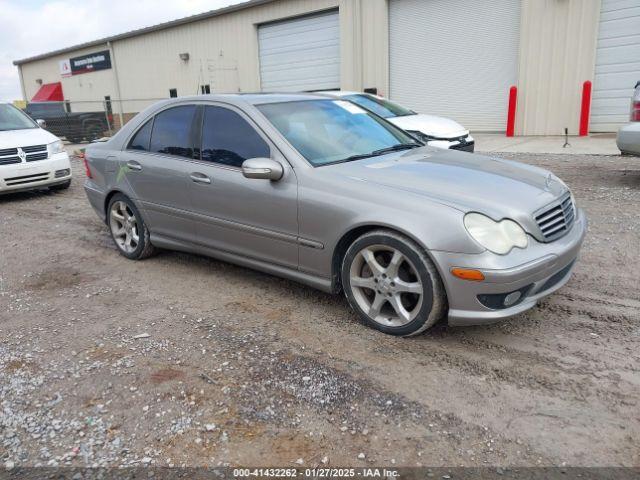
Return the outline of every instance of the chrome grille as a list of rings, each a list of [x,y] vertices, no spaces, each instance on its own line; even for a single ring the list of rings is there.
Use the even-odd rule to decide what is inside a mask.
[[[32,146],[29,146],[21,147],[24,152],[27,153],[33,153],[38,152],[47,151],[47,146],[45,145],[36,145]]]
[[[542,235],[546,241],[552,241],[566,234],[570,229],[575,219],[575,209],[570,192],[567,193],[551,204],[537,212],[534,217]]]
[[[17,156],[18,152],[17,148],[8,148],[4,149],[0,149],[0,165],[5,165],[12,164],[21,163],[21,159]]]
[[[47,159],[48,155],[49,154],[45,151],[46,152],[42,152],[30,154],[27,155],[26,160],[28,162],[43,160]]]
[[[21,161],[19,157],[15,156],[10,156],[8,157],[0,157],[0,165],[5,165],[12,164],[21,163]]]
[[[44,160],[48,158],[48,153],[46,145],[35,145],[33,146],[29,146],[21,147],[23,151],[27,154],[26,157],[26,161],[29,162],[35,161]]]
[[[47,145],[33,145],[31,146],[19,147],[26,155],[25,161],[29,162],[45,160],[48,158],[48,154]],[[22,161],[18,155],[19,149],[17,148],[8,148],[6,149],[0,149],[0,165],[5,165],[21,163]]]

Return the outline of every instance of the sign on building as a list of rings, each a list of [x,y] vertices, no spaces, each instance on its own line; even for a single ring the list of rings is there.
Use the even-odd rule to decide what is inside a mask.
[[[75,75],[97,71],[111,68],[111,62],[109,49],[102,51],[81,56],[70,58],[68,61],[70,65],[70,75]],[[61,74],[63,73],[62,68],[63,60],[60,66],[61,70]]]
[[[71,68],[70,60],[68,59],[64,59],[66,60],[61,60],[59,63],[59,67],[60,73],[62,77],[67,77],[72,75]]]

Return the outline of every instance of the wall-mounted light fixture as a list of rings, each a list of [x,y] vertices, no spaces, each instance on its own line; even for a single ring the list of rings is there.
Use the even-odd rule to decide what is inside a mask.
[[[185,52],[186,53],[181,53],[180,52],[179,57],[182,61],[186,62],[188,61],[190,57],[189,53]]]

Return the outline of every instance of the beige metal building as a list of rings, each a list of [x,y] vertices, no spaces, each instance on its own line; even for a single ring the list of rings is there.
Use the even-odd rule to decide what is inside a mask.
[[[505,131],[509,88],[518,86],[516,135],[562,134],[566,126],[571,134],[578,134],[583,82],[593,81],[591,131],[613,131],[628,119],[630,92],[640,77],[640,0],[253,0],[237,5],[13,62],[18,66],[24,99],[31,100],[44,85],[60,83],[71,110],[95,110],[107,100],[116,122],[126,120],[156,99],[199,93],[314,90],[339,88],[353,90],[372,89],[418,111],[452,117],[475,131]]]

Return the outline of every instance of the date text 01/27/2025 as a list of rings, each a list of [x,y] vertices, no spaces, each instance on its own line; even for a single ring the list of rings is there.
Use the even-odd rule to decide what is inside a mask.
[[[289,468],[257,468],[253,469],[245,468],[237,468],[232,471],[235,478],[251,477],[292,478],[298,477],[305,478],[392,478],[399,477],[399,473],[397,470],[382,468],[309,468],[305,469]]]

